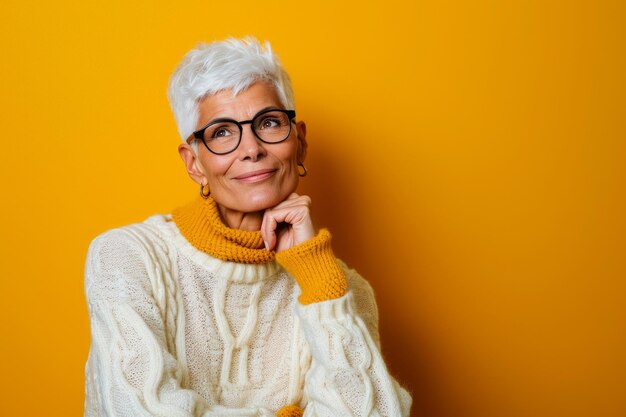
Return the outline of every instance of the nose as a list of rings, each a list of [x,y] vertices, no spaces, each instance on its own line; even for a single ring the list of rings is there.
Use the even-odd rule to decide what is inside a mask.
[[[241,141],[239,147],[239,160],[248,160],[254,162],[266,155],[266,151],[264,147],[262,142],[258,139],[252,130],[252,126],[250,124],[243,126]]]

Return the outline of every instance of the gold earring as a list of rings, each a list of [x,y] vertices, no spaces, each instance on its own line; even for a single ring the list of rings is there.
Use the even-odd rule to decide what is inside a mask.
[[[308,172],[306,168],[303,163],[299,163],[298,166],[298,167],[302,167],[303,171],[304,172],[300,172],[300,170],[297,171],[299,171],[298,173],[300,177],[304,177],[306,176]]]
[[[199,191],[202,198],[207,199],[210,195],[210,191],[208,187],[208,183],[205,185],[201,184],[200,191]],[[205,195],[205,186],[206,188],[207,193]]]

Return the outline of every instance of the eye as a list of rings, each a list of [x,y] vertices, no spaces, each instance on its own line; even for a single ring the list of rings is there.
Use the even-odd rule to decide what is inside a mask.
[[[279,120],[275,118],[271,117],[266,117],[268,118],[263,119],[260,125],[262,129],[270,128],[279,126],[281,124]]]
[[[227,136],[231,134],[230,133],[227,129],[223,128],[220,128],[215,131],[214,130],[213,136],[214,138]]]
[[[205,138],[209,140],[227,139],[232,137],[238,135],[239,132],[237,126],[230,123],[222,123],[209,127],[205,132]]]

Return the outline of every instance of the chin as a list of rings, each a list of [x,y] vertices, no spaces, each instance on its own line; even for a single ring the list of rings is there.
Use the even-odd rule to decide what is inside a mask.
[[[262,211],[277,205],[287,198],[293,191],[291,189],[283,190],[278,190],[272,187],[269,189],[263,189],[251,190],[247,193],[243,193],[239,199],[241,206],[241,212],[255,212]]]
[[[242,208],[241,212],[255,212],[262,211],[275,206],[281,202],[286,198],[281,195],[277,193],[251,193],[251,195],[244,197],[245,201],[241,201]]]

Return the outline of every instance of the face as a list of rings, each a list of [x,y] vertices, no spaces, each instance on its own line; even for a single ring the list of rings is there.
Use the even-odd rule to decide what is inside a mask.
[[[244,213],[261,211],[280,203],[296,190],[299,181],[298,164],[303,162],[306,153],[305,128],[304,122],[292,123],[291,135],[283,142],[272,144],[261,142],[252,132],[250,124],[244,124],[240,145],[232,152],[225,155],[216,155],[211,152],[199,141],[197,158],[189,145],[181,144],[179,150],[191,177],[199,184],[208,184],[212,196],[218,204],[228,209]],[[264,81],[258,81],[234,97],[231,90],[224,90],[201,100],[198,105],[199,113],[198,130],[216,118],[228,118],[240,121],[252,119],[262,109],[269,107],[284,109],[271,83]]]

